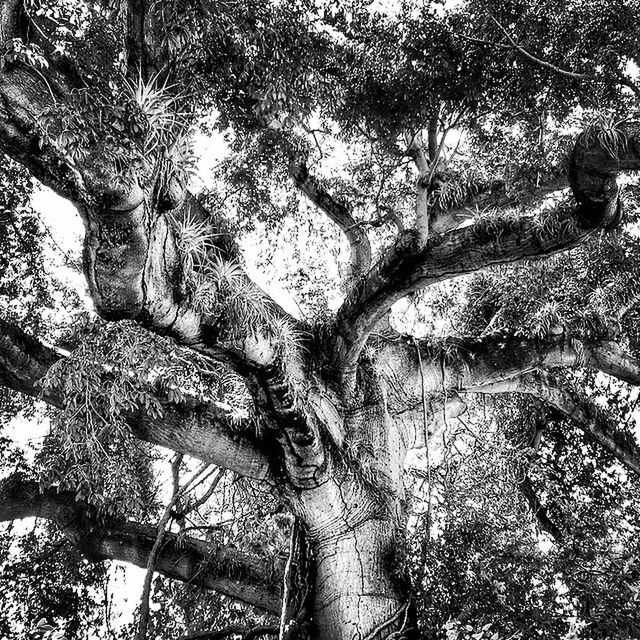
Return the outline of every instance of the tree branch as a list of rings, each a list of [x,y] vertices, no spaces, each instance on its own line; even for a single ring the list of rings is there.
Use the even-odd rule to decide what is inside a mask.
[[[54,488],[41,491],[38,484],[15,475],[0,482],[0,522],[36,516],[55,522],[70,541],[91,561],[118,560],[144,568],[157,535],[157,527],[102,517],[96,520],[90,507],[76,500],[71,492],[56,492]],[[167,533],[156,562],[156,570],[165,576],[218,592],[277,614],[280,609],[281,589],[284,567],[282,560],[268,559],[230,547]]]
[[[105,150],[101,140],[83,150],[83,162],[73,162],[47,138],[40,129],[44,118],[60,111],[58,103],[66,103],[75,79],[53,65],[43,70],[15,61],[0,70],[0,150],[27,167],[32,175],[78,206],[85,225],[84,269],[96,310],[107,319],[133,318],[154,331],[173,336],[182,343],[224,361],[245,377],[258,375],[263,365],[273,363],[277,349],[273,336],[267,331],[247,330],[245,339],[238,339],[238,325],[229,328],[226,314],[217,305],[211,310],[196,304],[186,292],[192,279],[202,275],[207,269],[190,267],[187,252],[181,244],[180,229],[200,225],[207,230],[209,240],[202,239],[210,254],[234,264],[238,276],[252,293],[252,300],[263,302],[270,315],[296,325],[296,321],[263,292],[241,271],[239,251],[226,229],[222,218],[207,211],[176,177],[166,178],[166,159],[157,154],[146,158],[146,162],[156,165],[154,172],[140,169],[141,162],[131,158],[125,169]]]
[[[297,187],[341,229],[349,242],[351,249],[351,264],[354,277],[360,276],[368,270],[371,260],[371,248],[366,231],[355,221],[346,205],[335,200],[324,187],[319,180],[310,175],[305,162],[297,157],[290,165],[290,173]]]
[[[427,154],[425,151],[425,147],[421,130],[412,136],[406,135],[407,149],[407,155],[412,158],[418,171],[418,178],[416,183],[415,210],[415,230],[421,244],[425,243],[429,236],[431,214],[430,199],[430,192],[431,180],[433,176],[439,153],[441,147],[437,144],[437,115],[429,119]]]
[[[171,517],[172,511],[180,496],[179,471],[182,460],[182,454],[177,454],[172,463],[172,495],[157,526],[156,540],[155,539],[147,560],[146,572],[144,580],[140,606],[140,614],[136,638],[139,640],[145,640],[146,636],[150,613],[150,595],[152,582],[158,556],[166,531],[167,526]]]
[[[534,338],[499,332],[478,338],[450,338],[436,342],[403,338],[378,342],[377,366],[387,382],[389,401],[392,410],[397,413],[417,407],[421,402],[423,386],[427,394],[447,393],[469,391],[488,385],[512,384],[524,374],[537,370],[558,367],[584,367],[602,372],[634,385],[640,385],[640,361],[628,355],[616,343],[605,341],[589,344],[583,343],[561,331],[544,337]],[[418,356],[419,350],[422,368]]]
[[[619,461],[628,469],[640,475],[640,445],[630,436],[619,431],[610,416],[602,409],[598,407],[585,396],[572,390],[565,384],[561,385],[552,376],[532,373],[518,378],[472,387],[467,390],[476,393],[522,393],[534,396],[545,403],[555,408],[562,414],[573,421],[589,436]]]
[[[492,14],[488,12],[489,17],[492,21],[505,36],[513,49],[514,49],[524,57],[537,65],[548,69],[558,74],[571,79],[578,80],[586,80],[591,81],[595,79],[595,76],[589,74],[575,73],[561,68],[536,57],[519,45],[505,28]]]
[[[24,16],[24,11],[23,0],[3,0],[0,3],[0,43],[3,47],[8,40],[21,36],[21,23]]]
[[[521,46],[502,25],[497,21],[493,15],[489,14],[490,18],[499,29],[506,37],[509,43],[509,45],[456,33],[454,35],[468,41],[478,44],[486,45],[498,48],[515,50],[526,59],[538,66],[545,68],[561,76],[574,80],[581,81],[594,82],[598,80],[598,76],[594,74],[577,73],[552,64],[532,54]],[[617,76],[619,84],[628,88],[640,99],[640,88],[632,81],[620,72]]]
[[[518,484],[519,489],[542,530],[549,534],[557,543],[561,543],[564,539],[564,535],[558,526],[552,520],[543,504],[541,503],[529,476],[525,474]]]
[[[566,176],[553,176],[531,191],[524,191],[506,194],[504,181],[497,180],[472,184],[467,192],[467,196],[463,201],[450,203],[438,201],[439,212],[432,221],[432,229],[434,233],[446,233],[460,226],[462,222],[468,221],[483,211],[493,211],[538,205],[550,194],[563,190],[568,187],[568,181]],[[446,185],[446,176],[435,175],[434,181],[444,179],[443,185]]]
[[[124,0],[121,4],[122,17],[125,25],[125,39],[126,65],[135,78],[139,77],[146,80],[147,74],[148,59],[145,42],[145,21],[147,8],[145,0]]]
[[[548,232],[533,217],[516,220],[497,220],[494,226],[478,224],[430,238],[421,250],[416,251],[413,233],[405,233],[392,248],[356,287],[346,299],[337,316],[338,329],[346,344],[343,366],[347,371],[355,366],[362,348],[376,325],[398,300],[427,286],[496,265],[513,263],[528,259],[546,257],[575,246],[590,234],[591,230],[568,224],[558,231]]]
[[[223,405],[188,396],[178,403],[169,402],[168,396],[155,393],[162,408],[162,418],[152,418],[142,410],[133,411],[125,417],[136,438],[184,453],[251,478],[271,482],[271,475],[267,458],[261,451],[260,444],[248,435],[254,431],[251,426],[243,428],[231,411]],[[39,383],[52,364],[65,357],[60,353],[29,336],[17,327],[0,319],[0,384],[16,391],[35,397],[40,397],[49,404],[59,408],[64,406],[64,396],[60,390],[48,388],[43,394]]]
[[[343,370],[349,375],[354,371],[362,348],[378,322],[399,299],[429,285],[496,265],[549,256],[577,245],[596,230],[614,227],[621,217],[619,190],[615,178],[618,171],[640,169],[640,138],[638,125],[623,124],[613,132],[589,131],[578,138],[571,157],[569,178],[578,205],[571,209],[561,207],[540,221],[530,217],[481,219],[473,225],[430,238],[423,247],[414,233],[406,232],[357,285],[344,302],[337,316],[338,331],[344,342]]]

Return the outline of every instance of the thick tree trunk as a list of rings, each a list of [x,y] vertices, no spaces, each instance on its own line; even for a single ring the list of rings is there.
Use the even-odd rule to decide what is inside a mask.
[[[371,381],[371,387],[364,392],[370,397],[357,408],[345,412],[346,443],[341,452],[327,446],[328,470],[326,479],[314,487],[299,491],[292,501],[292,508],[305,525],[312,555],[313,609],[315,636],[322,639],[343,640],[380,640],[408,628],[410,593],[404,556],[405,510],[404,488],[401,471],[406,453],[405,439],[390,419],[375,383]]]
[[[406,585],[399,577],[403,569],[398,554],[398,530],[391,519],[370,519],[352,528],[337,525],[335,530],[329,530],[314,539],[312,544],[315,560],[315,595],[314,614],[320,638],[331,638],[337,640],[376,640],[387,637],[402,627],[406,620],[409,600]]]

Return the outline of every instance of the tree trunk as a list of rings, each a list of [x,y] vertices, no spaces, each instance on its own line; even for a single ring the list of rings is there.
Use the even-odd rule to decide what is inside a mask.
[[[346,441],[342,452],[327,446],[329,471],[327,479],[314,488],[301,491],[293,501],[292,509],[304,522],[313,558],[313,619],[317,638],[337,640],[380,640],[399,632],[405,635],[395,637],[409,638],[410,592],[405,563],[405,504],[401,470],[406,452],[405,440],[389,417],[381,400],[369,398],[363,407],[345,413]]]
[[[331,638],[337,640],[376,640],[387,637],[392,633],[401,629],[406,621],[408,602],[407,584],[401,578],[402,568],[398,552],[398,530],[390,519],[378,519],[372,518],[352,528],[336,527],[313,539],[312,547],[314,551],[316,580],[314,614],[320,638]]]

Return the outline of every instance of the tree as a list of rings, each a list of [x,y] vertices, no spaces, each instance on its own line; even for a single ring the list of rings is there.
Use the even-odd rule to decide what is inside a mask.
[[[637,210],[623,204],[617,174],[640,168],[638,126],[633,121],[640,90],[634,80],[640,6],[635,2],[527,2],[406,3],[385,13],[364,3],[248,0],[243,2],[2,0],[0,18],[2,39],[0,143],[5,156],[78,208],[85,226],[83,268],[95,310],[107,323],[73,317],[64,328],[34,311],[47,305],[47,283],[38,277],[38,228],[26,208],[28,180],[6,190],[19,195],[4,204],[2,223],[15,244],[12,263],[31,255],[30,278],[5,277],[0,335],[0,383],[56,408],[56,428],[41,458],[39,479],[22,470],[5,478],[0,486],[3,521],[34,515],[51,520],[89,559],[125,559],[168,576],[204,586],[282,616],[281,637],[396,638],[420,635],[407,562],[410,504],[404,464],[411,449],[429,447],[444,424],[474,410],[475,396],[515,397],[509,424],[520,424],[535,406],[553,409],[542,422],[575,426],[634,478],[640,471],[639,445],[622,419],[629,388],[640,383],[637,324]],[[212,540],[171,533],[143,521],[150,470],[137,441],[159,445],[236,474],[270,495],[295,518],[289,561],[276,561]],[[340,285],[306,261],[287,280],[300,297],[304,318],[290,314],[248,277],[238,243],[244,232],[257,230],[270,242],[291,216],[312,228],[301,240],[323,252],[340,244],[320,214],[341,231],[350,249]],[[224,131],[229,152],[206,191],[196,195],[188,188],[192,161],[188,133]],[[563,535],[552,492],[530,477],[522,492],[543,529]],[[422,318],[423,335],[409,335],[392,314],[402,300]],[[32,293],[27,309],[8,304],[24,287]],[[452,526],[443,540],[473,542]],[[44,343],[51,335],[73,349],[71,354]],[[605,408],[589,397],[598,390],[613,398]],[[490,404],[496,421],[506,420],[499,403]],[[332,296],[342,298],[333,312],[325,301]],[[182,496],[178,477],[173,507]]]

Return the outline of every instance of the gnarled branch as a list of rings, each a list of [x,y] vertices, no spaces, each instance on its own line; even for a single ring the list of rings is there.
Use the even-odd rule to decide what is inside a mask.
[[[99,142],[84,149],[83,162],[74,162],[43,135],[40,125],[46,115],[56,111],[58,103],[65,103],[76,80],[70,71],[51,65],[43,71],[15,60],[0,70],[0,149],[28,168],[31,174],[77,206],[85,223],[84,266],[90,292],[98,312],[107,319],[133,318],[155,331],[171,335],[180,341],[228,363],[244,376],[256,375],[262,365],[274,360],[273,338],[253,327],[244,340],[236,340],[233,346],[226,338],[230,333],[237,337],[238,327],[228,328],[221,310],[198,307],[186,292],[188,279],[195,274],[186,265],[188,260],[180,243],[179,226],[202,225],[208,229],[208,247],[217,257],[235,263],[236,272],[240,275],[239,252],[224,228],[223,220],[207,211],[176,177],[167,179],[163,158],[158,157],[154,171],[143,170],[140,162],[130,161],[124,175],[118,163],[109,156]],[[243,274],[246,290],[253,289],[255,300],[263,300],[273,316],[295,324],[294,320]],[[12,3],[4,2],[0,20],[13,24],[7,12]]]

